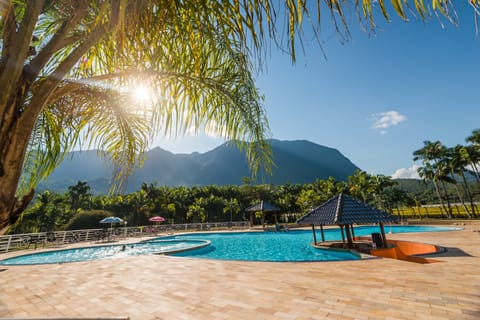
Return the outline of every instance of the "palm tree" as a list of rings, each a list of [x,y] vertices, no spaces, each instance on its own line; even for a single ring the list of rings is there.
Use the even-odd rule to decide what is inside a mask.
[[[324,180],[318,180],[314,182],[314,185],[316,185],[322,201],[326,201],[342,192],[346,187],[344,182],[340,181],[336,181],[334,177],[329,177],[328,179]]]
[[[373,201],[373,197],[375,186],[374,182],[371,175],[364,171],[356,170],[353,175],[348,177],[348,181],[347,186],[349,194],[353,196],[360,199],[365,202],[369,203]]]
[[[457,196],[466,212],[467,215],[470,219],[471,217],[469,210],[465,203],[464,199],[460,191],[456,177],[456,173],[458,173],[458,168],[459,164],[454,156],[452,147],[447,150],[446,157],[439,162],[440,167],[442,167],[446,174],[442,177],[442,181],[444,181],[453,185],[457,194]],[[462,168],[462,174],[463,172],[463,166]]]
[[[436,172],[436,168],[435,168],[429,163],[424,163],[426,164],[422,167],[418,167],[417,171],[424,182],[428,181],[432,181],[435,189],[435,191],[440,202],[442,210],[442,214],[446,213],[447,217],[450,217],[450,213],[446,210],[445,205],[438,186],[438,176]]]
[[[424,141],[424,147],[415,151],[413,159],[415,161],[421,160],[425,168],[419,168],[418,171],[420,175],[424,180],[432,180],[433,182],[442,207],[447,213],[447,217],[450,218],[452,212],[449,198],[444,183],[447,178],[448,173],[446,173],[446,169],[440,165],[440,161],[446,156],[447,148],[439,141],[432,142],[427,140],[428,141]],[[448,210],[446,207],[438,187],[439,181],[444,192]]]
[[[139,191],[129,194],[126,198],[131,210],[130,213],[129,225],[137,226],[146,224],[148,220],[146,219],[154,208],[154,205],[152,201],[148,196],[144,189],[140,189]]]
[[[223,209],[223,211],[225,214],[229,214],[229,221],[232,222],[233,216],[233,215],[237,215],[240,211],[240,206],[238,200],[235,198],[230,198],[230,199],[224,201],[225,206]]]
[[[468,197],[473,216],[476,216],[475,207],[472,194],[470,188],[470,186],[466,178],[465,174],[466,168],[469,163],[469,159],[468,152],[466,147],[461,145],[457,145],[454,147],[449,149],[448,156],[448,164],[451,170],[451,175],[455,180],[455,175],[459,175],[462,179],[463,187]],[[466,210],[468,216],[470,217],[469,211],[463,202],[463,198],[461,200]],[[459,193],[457,188],[457,192]]]
[[[467,146],[465,152],[466,152],[465,156],[469,159],[470,164],[475,174],[475,176],[477,180],[477,182],[480,182],[480,175],[478,165],[480,162],[480,129],[476,129],[472,131],[471,135],[466,138],[466,142],[470,142],[472,144],[469,146]]]
[[[0,231],[16,219],[31,199],[36,181],[45,177],[63,160],[67,152],[78,145],[106,150],[105,156],[116,164],[115,182],[129,173],[135,162],[147,147],[155,132],[178,134],[191,129],[204,129],[224,137],[233,139],[248,151],[249,161],[254,172],[260,163],[270,163],[270,152],[264,139],[269,132],[261,97],[254,83],[251,62],[247,54],[245,36],[256,33],[254,26],[245,25],[242,17],[231,11],[233,4],[217,7],[194,1],[181,2],[139,1],[80,1],[68,0],[58,1],[31,0],[2,3],[2,61],[0,65],[0,113],[2,120],[0,131]],[[144,91],[149,91],[148,99],[132,98],[133,86],[139,83],[143,84]],[[26,182],[15,195],[22,171]]]
[[[474,129],[471,134],[471,135],[466,138],[466,141],[471,143],[475,145],[479,145],[480,147],[480,129]]]
[[[300,208],[302,212],[306,212],[312,209],[321,204],[321,196],[319,195],[317,191],[312,188],[312,185],[307,185],[299,194],[297,198],[296,203]]]
[[[398,183],[394,182],[391,177],[379,174],[380,175],[375,175],[371,177],[373,185],[373,195],[377,206],[386,210],[388,209],[388,201],[386,193],[386,189],[393,186]]]
[[[205,130],[235,141],[247,150],[248,161],[254,174],[261,163],[271,164],[271,153],[265,141],[269,131],[261,96],[254,83],[254,65],[261,66],[269,49],[267,39],[287,50],[295,62],[296,50],[302,44],[303,32],[309,25],[318,39],[323,2],[307,5],[306,1],[284,1],[254,0],[246,2],[234,1],[84,0],[25,0],[1,2],[0,116],[2,123],[0,130],[0,234],[19,217],[33,197],[36,182],[48,175],[74,146],[91,147],[106,151],[105,156],[116,164],[115,185],[121,186],[121,177],[128,175],[156,132],[178,134],[190,129]],[[354,6],[368,30],[374,29],[377,9],[388,21],[390,17],[383,1],[370,0]],[[328,0],[326,5],[340,36],[350,37],[344,12],[348,12],[352,4],[347,1]],[[402,19],[407,20],[408,2],[412,2],[420,17],[426,19],[430,14],[424,2],[395,0],[392,7]],[[455,9],[449,1],[432,0],[433,10],[445,15],[455,23]],[[469,1],[473,8],[478,8],[478,1]],[[25,182],[17,191],[22,174]],[[133,91],[142,92],[136,98],[132,98]]]
[[[478,165],[480,162],[480,146],[473,145],[464,146],[462,150],[462,156],[468,163],[470,165],[471,169],[467,169],[470,174],[474,175],[475,179],[478,184],[480,181],[480,174],[479,170]]]
[[[90,209],[91,205],[91,198],[90,187],[86,182],[82,181],[78,181],[76,185],[68,187],[68,191],[67,195],[70,201],[72,211],[76,211],[81,208],[82,209]]]

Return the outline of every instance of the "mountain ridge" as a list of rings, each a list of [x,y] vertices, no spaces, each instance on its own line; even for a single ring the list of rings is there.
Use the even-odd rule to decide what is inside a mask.
[[[128,178],[125,191],[130,192],[138,190],[143,182],[171,186],[218,185],[241,185],[243,177],[250,177],[250,173],[246,159],[245,152],[240,150],[231,143],[227,142],[204,153],[195,152],[188,154],[182,153],[176,154],[158,147],[153,148],[145,153],[145,159],[143,167],[136,166],[132,175]],[[275,165],[271,177],[260,173],[258,179],[253,183],[261,183],[284,184],[309,183],[319,179],[326,179],[331,176],[340,181],[344,181],[359,168],[335,148],[328,147],[305,140],[294,140],[284,141],[271,139],[269,142],[272,148]],[[85,181],[91,186],[94,193],[103,193],[107,192],[111,177],[112,166],[103,161],[96,150],[80,151],[75,151],[44,181],[39,184],[39,190],[48,190],[60,192],[64,192],[78,181]]]

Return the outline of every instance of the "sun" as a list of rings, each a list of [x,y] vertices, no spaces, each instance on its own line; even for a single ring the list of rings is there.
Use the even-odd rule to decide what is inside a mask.
[[[136,85],[131,91],[132,97],[137,101],[141,103],[149,102],[152,98],[152,93],[151,89],[144,85]]]

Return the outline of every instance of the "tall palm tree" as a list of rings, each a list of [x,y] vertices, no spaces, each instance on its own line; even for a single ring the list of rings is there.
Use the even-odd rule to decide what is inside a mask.
[[[480,129],[473,129],[471,135],[466,138],[466,141],[471,143],[475,145],[479,145],[480,147]]]
[[[240,206],[238,200],[235,198],[230,198],[230,199],[224,201],[225,207],[224,206],[223,211],[225,214],[229,214],[229,221],[232,222],[233,216],[238,214],[240,211]]]
[[[374,29],[378,10],[387,20],[391,18],[383,0],[355,2],[330,0],[313,2],[288,0],[215,1],[115,0],[9,0],[0,2],[0,89],[0,210],[0,234],[18,218],[33,197],[36,182],[47,176],[74,146],[93,147],[106,151],[105,155],[117,165],[115,181],[131,172],[136,159],[140,157],[155,133],[178,134],[192,129],[196,131],[204,129],[226,138],[234,140],[247,150],[249,162],[254,173],[261,163],[270,163],[270,150],[265,141],[269,131],[261,96],[254,83],[254,65],[262,66],[270,42],[280,46],[295,59],[297,47],[302,47],[303,32],[310,25],[318,41],[323,12],[326,7],[340,36],[350,37],[345,15],[353,5],[368,30]],[[393,11],[407,21],[407,10],[414,7],[421,18],[426,19],[430,13],[424,1],[392,0]],[[454,5],[449,1],[432,0],[433,9],[456,23]],[[472,0],[470,4],[477,10],[480,1]],[[25,184],[16,192],[23,173]],[[132,91],[141,93],[132,99]]]
[[[68,192],[67,194],[70,201],[71,208],[74,212],[81,208],[84,209],[90,209],[91,201],[91,195],[90,191],[91,189],[87,182],[82,181],[78,181],[76,185],[68,187]]]
[[[415,161],[421,160],[424,166],[423,168],[419,168],[418,171],[420,175],[424,180],[432,180],[434,184],[437,195],[441,203],[442,208],[447,213],[447,217],[450,218],[452,211],[449,198],[444,184],[447,174],[443,166],[440,165],[440,161],[446,156],[447,148],[439,141],[434,141],[434,142],[426,140],[424,143],[424,147],[415,151],[413,159]],[[439,182],[444,192],[445,199],[442,197],[438,187]],[[448,207],[445,207],[444,199],[445,201]]]
[[[356,170],[353,175],[348,177],[348,181],[347,186],[348,190],[351,195],[360,199],[365,202],[370,203],[374,200],[374,196],[373,196],[375,188],[375,183],[371,175],[364,171]]]
[[[461,170],[463,174],[463,167],[459,168],[460,163],[456,157],[455,158],[454,148],[449,148],[444,159],[439,162],[440,167],[442,167],[446,174],[442,180],[453,185],[457,194],[457,196],[461,203],[468,217],[471,218],[469,210],[465,203],[464,198],[458,186],[457,173]]]
[[[480,129],[476,129],[472,131],[471,135],[466,138],[466,142],[470,142],[472,145],[467,146],[464,152],[464,157],[468,158],[470,164],[472,168],[476,178],[477,182],[480,182],[480,174],[478,166],[480,162]]]
[[[462,154],[462,158],[464,158],[468,163],[471,168],[467,168],[469,173],[475,177],[477,183],[479,183],[480,181],[480,172],[479,168],[480,158],[480,146],[471,145],[467,145],[461,150]]]
[[[476,217],[475,203],[474,205],[473,197],[472,193],[470,189],[470,184],[467,180],[466,175],[465,177],[466,168],[470,161],[468,154],[467,147],[461,145],[457,145],[454,147],[449,149],[449,164],[451,169],[452,177],[455,174],[462,178],[462,184],[470,202],[470,207],[472,211],[472,215]],[[468,210],[466,210],[466,211],[468,215]]]
[[[433,167],[429,162],[425,163],[423,167],[422,166],[417,169],[418,174],[422,178],[424,182],[428,181],[432,181],[439,201],[440,201],[441,206],[442,210],[442,216],[444,213],[448,217],[450,217],[450,212],[446,209],[445,204],[443,198],[440,193],[440,191],[438,185],[438,175],[436,172],[437,169]]]

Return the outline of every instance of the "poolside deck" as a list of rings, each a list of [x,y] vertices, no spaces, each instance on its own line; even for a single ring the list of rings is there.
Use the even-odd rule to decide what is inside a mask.
[[[0,318],[97,317],[127,316],[134,320],[155,319],[480,319],[480,225],[478,221],[463,227],[462,231],[386,235],[391,239],[419,241],[446,247],[449,251],[435,256],[441,263],[420,264],[391,259],[378,258],[359,261],[301,263],[277,263],[218,261],[150,255],[131,258],[62,264],[30,266],[0,266]]]

